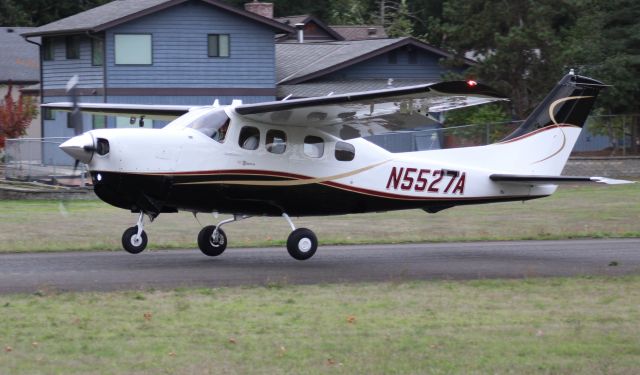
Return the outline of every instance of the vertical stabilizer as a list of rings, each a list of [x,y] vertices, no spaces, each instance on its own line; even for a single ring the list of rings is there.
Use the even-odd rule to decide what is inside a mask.
[[[593,106],[599,91],[606,86],[601,82],[590,78],[571,74],[564,76],[542,102],[539,104],[522,125],[501,141],[509,141],[518,138],[542,128],[552,126],[563,125],[576,126],[582,128]]]

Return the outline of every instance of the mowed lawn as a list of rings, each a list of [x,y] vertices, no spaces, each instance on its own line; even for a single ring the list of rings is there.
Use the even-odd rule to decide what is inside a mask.
[[[497,374],[636,374],[640,372],[640,275],[618,278],[596,278],[454,281],[304,286],[274,284],[267,287],[59,294],[45,290],[33,295],[0,295],[0,372],[4,374],[282,374],[446,374],[450,373]]]
[[[420,210],[398,211],[382,213],[293,219],[297,227],[308,227],[316,232],[321,244],[390,243],[429,241],[452,241],[571,238],[588,237],[640,237],[640,184],[611,186],[563,187],[553,196],[532,201],[456,207],[434,214],[428,214]],[[135,224],[138,215],[110,206],[98,200],[86,201],[0,201],[0,252],[75,250],[121,250],[121,235],[126,228]],[[150,243],[149,248],[196,248],[197,234],[203,225],[213,224],[227,216],[216,219],[211,215],[200,214],[197,222],[191,213],[162,214],[151,224],[146,225]],[[224,226],[231,247],[262,246],[282,246],[291,230],[284,219],[259,217]]]

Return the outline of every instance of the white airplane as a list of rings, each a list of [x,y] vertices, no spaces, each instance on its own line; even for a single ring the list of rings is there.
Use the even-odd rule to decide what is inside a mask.
[[[437,112],[506,99],[488,87],[473,81],[455,81],[349,94],[242,105],[191,107],[163,105],[128,105],[97,103],[54,103],[41,105],[46,108],[165,119],[176,118],[162,129],[129,128],[92,130],[66,141],[59,147],[77,160],[87,164],[98,197],[110,204],[139,214],[137,224],[123,232],[122,243],[126,251],[134,254],[143,251],[148,243],[143,223],[146,214],[152,222],[159,214],[181,211],[233,214],[231,218],[203,228],[198,235],[198,247],[207,256],[219,256],[227,247],[227,237],[221,226],[253,216],[283,216],[293,229],[287,240],[287,250],[294,259],[303,260],[311,258],[319,245],[316,235],[307,228],[295,228],[290,216],[333,215],[419,208],[431,213],[459,205],[528,200],[552,195],[560,183],[590,182],[619,183],[630,182],[596,177],[569,177],[560,175],[600,89],[605,86],[599,81],[570,73],[563,78],[518,129],[499,142],[485,146],[396,153],[392,153],[360,137],[415,126],[415,117]]]

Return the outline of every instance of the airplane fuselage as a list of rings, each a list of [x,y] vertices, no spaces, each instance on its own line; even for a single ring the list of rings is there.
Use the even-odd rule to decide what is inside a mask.
[[[481,148],[399,153],[391,153],[361,138],[344,141],[328,133],[307,128],[286,128],[236,120],[231,113],[231,123],[223,141],[217,141],[199,131],[190,128],[172,129],[116,129],[96,130],[89,132],[94,139],[107,139],[110,151],[104,155],[94,154],[88,165],[92,175],[96,194],[106,202],[121,208],[156,213],[181,210],[254,215],[280,215],[284,212],[294,216],[343,214],[415,208],[436,211],[457,205],[531,199],[552,194],[556,187],[503,186],[490,181],[488,176],[497,170],[483,169],[480,160]],[[248,149],[242,143],[243,127],[258,130],[258,144]],[[277,149],[273,143],[273,133],[283,138]],[[553,139],[558,134],[539,134]]]

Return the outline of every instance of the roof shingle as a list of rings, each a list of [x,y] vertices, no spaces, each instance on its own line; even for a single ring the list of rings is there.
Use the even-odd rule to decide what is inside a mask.
[[[25,36],[66,34],[87,31],[97,32],[127,21],[179,4],[188,0],[115,0],[103,5],[42,26],[23,34]],[[239,15],[247,17],[271,26],[281,32],[293,32],[293,28],[271,19],[266,18],[250,12],[235,8],[219,0],[202,0],[202,1]]]

